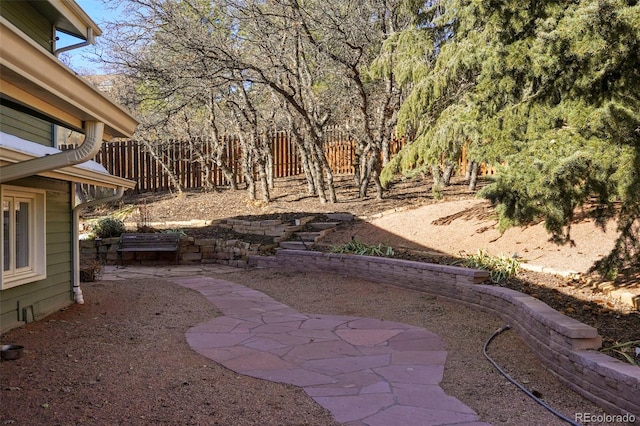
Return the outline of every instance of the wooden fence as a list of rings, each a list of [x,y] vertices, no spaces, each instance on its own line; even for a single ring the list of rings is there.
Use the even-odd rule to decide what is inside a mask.
[[[461,154],[458,160],[458,173],[464,174],[467,169],[469,162],[467,154],[467,147],[463,145]],[[485,163],[480,163],[478,173],[479,176],[494,176],[497,172],[497,167],[492,165],[488,165]]]
[[[111,174],[132,180],[137,182],[135,192],[149,192],[169,190],[174,187],[170,178],[172,174],[183,189],[203,188],[206,184],[204,166],[213,172],[209,180],[216,186],[224,186],[230,184],[214,161],[213,145],[204,140],[194,140],[188,141],[172,140],[153,147],[153,154],[145,143],[133,140],[104,142],[95,160],[106,168]],[[303,173],[302,161],[297,146],[286,132],[278,132],[270,136],[269,142],[273,159],[273,178],[296,176]],[[333,172],[337,174],[353,174],[356,155],[356,147],[355,142],[339,131],[329,131],[325,138],[325,154]],[[236,138],[230,137],[224,140],[222,160],[231,170],[237,183],[243,183],[245,179],[242,169],[242,153],[240,141]],[[404,139],[391,141],[389,147],[390,155],[397,153],[404,144]],[[73,146],[61,145],[62,150],[73,148]]]
[[[348,135],[339,131],[330,130],[325,136],[325,154],[333,172],[337,174],[355,174],[356,149],[356,145],[354,141],[350,139]],[[398,153],[405,144],[405,138],[394,138],[389,143],[388,149],[390,157]]]
[[[105,142],[95,160],[106,168],[111,174],[138,182],[135,191],[140,193],[170,190],[175,186],[170,178],[171,174],[183,189],[196,189],[206,187],[204,167],[211,171],[210,182],[217,186],[225,186],[229,183],[218,166],[214,162],[213,146],[205,140],[193,140],[187,141],[173,140],[154,147],[153,154],[146,144],[133,140]],[[277,132],[270,137],[269,142],[273,159],[273,177],[277,178],[301,175],[303,171],[302,162],[297,146],[286,132]],[[356,157],[356,144],[346,134],[332,130],[325,135],[325,155],[334,174],[353,174]],[[230,168],[237,183],[245,183],[245,177],[242,171],[242,152],[240,140],[234,137],[225,138],[221,160]],[[404,138],[389,141],[389,154],[392,158],[405,144]],[[479,172],[480,176],[492,175],[496,174],[496,168],[481,164]],[[458,172],[463,174],[467,166],[466,153],[464,149],[458,163]],[[73,148],[73,145],[60,145],[61,150]]]

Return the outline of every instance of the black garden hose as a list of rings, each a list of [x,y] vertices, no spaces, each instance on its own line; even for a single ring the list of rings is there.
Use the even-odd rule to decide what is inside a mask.
[[[507,330],[511,329],[511,325],[506,325],[495,331],[486,342],[483,348],[483,354],[499,372],[509,380],[513,384],[539,404],[556,416],[566,422],[574,426],[582,426],[581,424],[572,420],[555,410],[531,392],[505,372],[487,353],[487,349],[491,341],[498,335]]]

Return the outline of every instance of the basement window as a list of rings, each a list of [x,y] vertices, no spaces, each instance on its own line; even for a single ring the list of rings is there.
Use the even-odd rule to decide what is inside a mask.
[[[6,289],[46,278],[45,227],[45,191],[29,188],[6,186],[2,186],[2,209],[3,223],[1,235],[2,243],[2,276],[1,289]]]

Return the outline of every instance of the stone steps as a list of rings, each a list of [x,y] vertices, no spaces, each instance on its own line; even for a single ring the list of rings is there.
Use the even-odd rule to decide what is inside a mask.
[[[354,219],[352,214],[340,213],[338,214],[327,214],[326,216],[330,218],[331,222],[316,222],[308,223],[308,226],[314,231],[294,231],[287,240],[278,242],[280,248],[284,249],[305,250],[311,250],[315,244],[317,242],[328,233],[332,231],[341,221],[350,221]]]
[[[289,240],[287,241],[282,241],[279,243],[279,247],[283,249],[304,250],[310,250],[313,244],[312,242],[294,241]]]
[[[298,232],[294,233],[294,240],[299,240],[307,242],[315,242],[326,234],[328,230],[322,230],[324,231],[312,232]]]
[[[314,229],[320,230],[333,229],[340,222],[317,222],[311,223],[308,225]]]

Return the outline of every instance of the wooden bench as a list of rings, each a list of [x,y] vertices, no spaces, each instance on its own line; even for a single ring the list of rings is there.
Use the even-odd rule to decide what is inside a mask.
[[[175,252],[176,265],[179,259],[179,250],[180,233],[125,233],[121,235],[119,245],[117,252],[122,264],[124,263],[122,253],[127,252]]]

